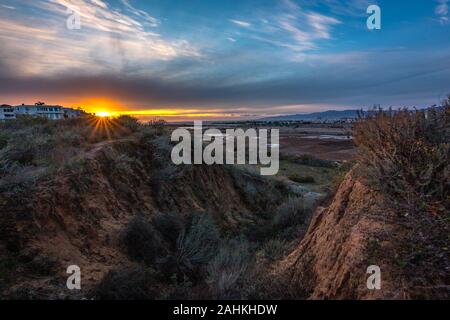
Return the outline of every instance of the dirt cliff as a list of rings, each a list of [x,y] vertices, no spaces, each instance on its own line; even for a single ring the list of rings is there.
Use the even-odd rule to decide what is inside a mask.
[[[297,248],[283,261],[277,267],[277,271],[289,274],[292,285],[296,287],[304,298],[315,299],[366,299],[389,298],[404,298],[402,291],[401,284],[395,281],[391,261],[387,261],[381,256],[372,257],[371,246],[372,241],[376,241],[377,250],[382,251],[386,248],[392,246],[390,234],[397,232],[397,226],[394,222],[395,218],[392,212],[382,207],[382,197],[367,186],[351,172],[344,179],[331,202],[326,208],[320,207],[315,214],[305,237]],[[381,290],[368,290],[366,282],[369,276],[366,272],[369,265],[378,265],[381,269]]]
[[[401,215],[387,205],[381,193],[375,191],[358,173],[356,168],[347,174],[330,203],[325,207],[319,207],[313,218],[308,231],[297,248],[282,261],[276,264],[275,272],[288,275],[292,287],[298,292],[298,296],[307,299],[447,299],[450,295],[449,279],[448,224],[441,217]],[[381,290],[368,290],[367,281],[371,274],[367,267],[377,265],[381,272]]]
[[[57,287],[61,287],[60,294],[64,295],[67,265],[79,265],[82,271],[83,288],[88,288],[97,282],[111,269],[129,263],[129,259],[122,249],[121,232],[130,220],[139,214],[150,218],[158,212],[177,212],[184,214],[211,212],[217,224],[230,232],[239,224],[244,224],[258,219],[258,213],[263,212],[281,198],[281,192],[266,180],[237,169],[224,166],[189,166],[181,169],[171,168],[154,145],[132,140],[99,143],[88,152],[82,164],[59,170],[30,189],[0,194],[0,235],[0,258],[10,264],[9,274],[1,278],[11,279],[11,283],[0,285],[6,297],[24,288],[33,288],[38,297],[57,298]]]

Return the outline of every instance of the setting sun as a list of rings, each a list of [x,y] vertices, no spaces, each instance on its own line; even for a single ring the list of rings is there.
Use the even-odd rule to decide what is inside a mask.
[[[101,117],[110,117],[111,115],[111,113],[106,111],[102,111],[100,112],[96,112],[96,116]]]

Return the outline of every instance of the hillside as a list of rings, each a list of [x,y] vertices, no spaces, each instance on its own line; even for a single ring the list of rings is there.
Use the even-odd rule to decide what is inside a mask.
[[[303,114],[298,114],[281,116],[271,117],[260,119],[263,121],[306,121],[327,120],[332,121],[351,118],[352,119],[358,119],[358,110],[328,110],[328,111]]]
[[[107,124],[110,132],[116,131],[115,137],[106,135],[107,128],[83,131],[90,120],[55,123],[47,121],[24,120],[3,128],[18,136],[32,133],[25,146],[21,145],[24,140],[8,139],[0,153],[2,169],[0,183],[0,291],[3,298],[38,299],[76,299],[90,297],[101,299],[127,299],[215,297],[259,297],[270,292],[260,292],[253,279],[259,278],[262,286],[266,285],[263,262],[256,264],[255,259],[266,261],[272,251],[264,249],[267,242],[278,246],[273,254],[277,256],[287,243],[273,240],[281,229],[291,241],[298,236],[297,227],[306,223],[307,213],[301,198],[291,197],[284,183],[262,177],[233,166],[192,166],[176,167],[171,165],[169,137],[158,123],[140,127],[131,119],[124,117]],[[66,270],[69,265],[78,265],[82,271],[82,291],[70,292],[66,287]],[[71,131],[70,139],[86,134],[88,138],[71,143],[74,152],[69,152],[68,142],[61,145],[59,141],[67,138],[63,131]],[[149,287],[158,288],[158,293],[141,289]]]
[[[368,291],[366,285],[366,268],[371,264],[366,249],[371,239],[375,239],[383,232],[390,234],[394,231],[394,223],[387,223],[392,217],[392,212],[386,211],[379,206],[382,201],[379,196],[358,180],[353,172],[347,175],[329,206],[318,209],[311,223],[307,234],[300,244],[278,267],[280,272],[290,272],[292,284],[301,288],[305,298],[316,299],[352,299],[385,298],[394,297],[392,286],[392,276],[389,263],[379,265],[383,271],[383,291]],[[384,239],[379,246],[388,246],[389,242]]]
[[[23,119],[1,124],[0,142],[0,295],[7,299],[378,299],[449,298],[449,193],[449,114],[447,109],[422,112],[379,112],[355,125],[354,135],[358,150],[358,162],[332,190],[324,181],[318,191],[329,190],[328,198],[319,200],[302,184],[312,179],[298,176],[269,178],[259,176],[247,167],[233,166],[173,166],[170,160],[171,141],[163,123],[140,124],[133,118],[104,119],[86,118],[57,122],[38,119]],[[323,160],[304,158],[295,160],[330,179],[345,171]],[[82,290],[68,291],[66,268],[77,264],[82,270]],[[367,266],[381,267],[382,290],[367,290]]]
[[[381,112],[357,125],[354,132],[359,152],[359,164],[347,175],[328,206],[319,208],[315,213],[307,233],[297,248],[285,259],[275,265],[275,274],[289,274],[291,286],[304,298],[311,299],[448,299],[450,295],[450,256],[448,246],[450,242],[449,217],[450,212],[449,189],[449,151],[450,107],[446,109],[433,109],[423,112],[412,113],[404,111],[394,114]],[[374,265],[381,269],[381,290],[368,290],[366,283],[368,277],[367,268]]]
[[[352,172],[348,174],[338,190],[336,196],[328,207],[318,209],[311,223],[307,234],[300,244],[287,258],[276,265],[276,273],[289,274],[291,286],[297,289],[300,296],[309,299],[447,299],[450,295],[448,272],[449,256],[446,248],[432,252],[437,257],[426,257],[424,249],[419,249],[424,243],[416,244],[413,258],[405,253],[405,248],[419,228],[410,226],[407,218],[402,218],[390,209],[382,205],[386,199],[363,183],[356,173]],[[369,276],[366,272],[370,265],[378,265],[381,270],[381,290],[368,290],[366,283]],[[441,237],[448,243],[448,226],[442,227]],[[418,266],[416,259],[427,266]]]

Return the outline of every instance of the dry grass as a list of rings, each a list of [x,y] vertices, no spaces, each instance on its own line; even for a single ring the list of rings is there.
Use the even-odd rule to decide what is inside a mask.
[[[354,128],[354,136],[359,154],[359,161],[367,170],[369,179],[375,183],[376,188],[383,192],[388,200],[401,212],[405,214],[417,214],[427,212],[437,215],[446,212],[450,209],[449,205],[448,190],[450,190],[450,152],[449,133],[450,107],[448,103],[444,108],[438,109],[434,108],[422,111],[410,111],[405,109],[397,112],[378,110],[367,118],[361,120]]]
[[[366,119],[361,119],[354,129],[355,141],[358,147],[360,166],[365,177],[386,199],[385,205],[392,211],[398,213],[398,225],[401,232],[391,235],[393,248],[382,253],[385,258],[390,258],[395,266],[399,282],[407,284],[410,297],[423,299],[434,298],[448,298],[448,287],[442,286],[448,279],[448,271],[450,267],[450,257],[448,249],[450,238],[449,222],[450,212],[450,100],[446,100],[443,108],[433,108],[421,111],[402,110],[397,112],[377,110]],[[368,256],[373,255],[373,246],[369,245]]]

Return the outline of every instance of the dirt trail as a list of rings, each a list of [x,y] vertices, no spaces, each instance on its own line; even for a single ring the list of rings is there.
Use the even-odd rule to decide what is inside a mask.
[[[102,141],[92,145],[88,152],[85,154],[87,159],[91,160],[95,158],[99,151],[103,150],[104,148],[108,146],[112,146],[117,143],[122,142],[129,142],[133,141],[133,139],[127,138],[125,139],[113,139]]]

